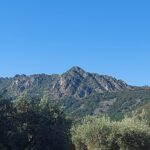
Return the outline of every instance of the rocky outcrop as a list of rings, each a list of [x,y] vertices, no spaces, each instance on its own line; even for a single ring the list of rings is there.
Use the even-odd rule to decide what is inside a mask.
[[[0,89],[5,89],[7,90],[9,95],[13,96],[17,96],[18,94],[25,93],[29,93],[35,95],[45,95],[53,99],[58,99],[66,97],[82,98],[88,96],[93,93],[113,92],[118,91],[119,91],[130,88],[126,83],[120,80],[118,80],[110,76],[96,74],[94,73],[89,73],[85,71],[79,67],[72,67],[71,69],[61,75],[52,75],[40,74],[28,76],[24,75],[16,75],[15,77],[11,78],[0,78]]]

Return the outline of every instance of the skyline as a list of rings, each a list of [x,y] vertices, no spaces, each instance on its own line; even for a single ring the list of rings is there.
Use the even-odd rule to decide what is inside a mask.
[[[89,72],[109,75],[122,80],[132,85],[150,85],[150,69],[149,71],[150,61],[149,57],[150,55],[150,3],[148,0],[138,1],[133,0],[132,2],[128,0],[124,2],[117,0],[113,1],[100,1],[96,0],[92,2],[90,0],[74,1],[62,0],[51,1],[45,0],[41,2],[40,0],[24,1],[15,0],[15,1],[8,0],[0,2],[0,69],[0,77],[11,77],[17,74],[27,74],[27,75],[43,73],[50,74],[60,74],[68,70],[73,66],[78,66]]]

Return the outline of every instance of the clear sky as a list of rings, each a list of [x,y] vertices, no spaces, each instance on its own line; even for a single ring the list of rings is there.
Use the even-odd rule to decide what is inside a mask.
[[[69,0],[1,0],[0,3],[0,77],[13,76],[16,74],[22,74],[45,73],[49,74],[54,73],[60,73],[64,72],[73,66],[79,66],[88,71],[111,75],[123,80],[132,85],[150,85],[150,0]]]

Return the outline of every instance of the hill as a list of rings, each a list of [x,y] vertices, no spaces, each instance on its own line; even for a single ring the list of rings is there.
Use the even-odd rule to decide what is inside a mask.
[[[27,76],[28,75],[16,75],[15,77],[11,78],[0,78],[0,90],[4,89],[7,90],[7,94],[13,97],[17,96],[17,95],[25,93],[31,95],[38,96],[36,95],[45,96],[52,99],[59,99],[67,97],[73,97],[78,99],[80,98],[84,98],[94,93],[98,93],[111,92],[119,91],[130,88],[126,83],[120,80],[118,80],[110,76],[95,74],[97,73],[89,73],[85,71],[79,67],[72,67],[71,69],[64,73],[60,75],[54,74],[53,75],[39,74]]]
[[[10,98],[14,100],[23,95],[28,99],[40,99],[40,101],[47,101],[53,105],[58,105],[68,116],[78,118],[82,117],[86,115],[94,115],[107,114],[114,119],[118,119],[122,118],[125,113],[128,113],[134,110],[141,112],[142,109],[146,109],[149,114],[148,110],[150,103],[150,87],[137,87],[129,85],[123,81],[110,76],[105,75],[101,75],[94,73],[90,73],[85,71],[79,67],[72,67],[71,69],[64,73],[60,75],[56,74],[51,75],[41,74],[29,75],[31,76],[23,75],[17,75],[11,78],[0,78],[0,92],[5,91],[5,96]]]

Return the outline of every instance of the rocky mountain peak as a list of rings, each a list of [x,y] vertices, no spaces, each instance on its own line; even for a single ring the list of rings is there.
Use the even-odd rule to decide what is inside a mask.
[[[77,74],[75,73],[80,74],[85,74],[87,72],[85,71],[81,68],[77,66],[74,66],[65,73],[73,74]]]
[[[84,71],[85,72],[83,69],[78,66],[74,66],[70,69],[68,70],[71,71],[78,71],[76,72]]]
[[[66,97],[69,97],[80,98],[88,96],[93,93],[113,92],[122,90],[130,88],[126,83],[120,80],[118,80],[110,76],[101,75],[93,73],[89,73],[85,71],[81,68],[77,66],[74,66],[66,72],[61,75],[48,75],[44,74],[25,76],[27,75],[18,75],[13,78],[4,80],[0,79],[0,89],[7,89],[11,95],[17,96],[17,95],[25,92],[26,93],[30,93],[41,95],[45,95],[53,99],[58,99]]]

